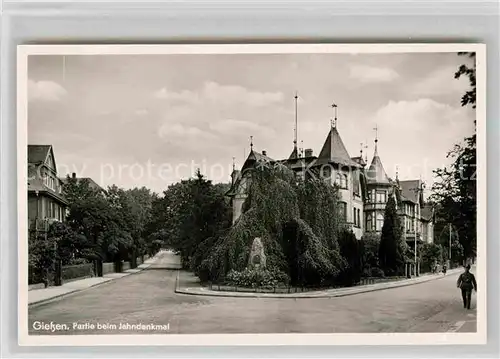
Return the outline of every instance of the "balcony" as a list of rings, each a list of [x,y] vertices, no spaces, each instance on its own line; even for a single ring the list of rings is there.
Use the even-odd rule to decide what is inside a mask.
[[[53,218],[45,218],[43,219],[34,219],[30,221],[29,226],[29,230],[32,231],[37,231],[44,232],[48,231],[49,228],[52,223],[57,222],[61,222],[57,219]]]

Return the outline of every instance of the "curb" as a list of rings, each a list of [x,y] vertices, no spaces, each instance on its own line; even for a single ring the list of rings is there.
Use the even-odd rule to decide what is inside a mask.
[[[359,294],[392,289],[410,286],[428,282],[435,280],[441,279],[459,272],[458,270],[451,270],[445,275],[431,276],[424,280],[401,283],[390,287],[360,288],[358,290],[339,292],[330,294],[326,293],[322,295],[316,294],[309,294],[298,296],[294,294],[255,293],[249,292],[233,292],[213,291],[209,290],[204,292],[189,292],[188,288],[186,289],[178,288],[178,282],[179,274],[177,275],[176,282],[175,293],[180,294],[196,296],[224,297],[241,298],[266,298],[289,299],[303,299],[326,298],[330,298],[350,296]]]
[[[127,274],[120,277],[114,278],[110,278],[106,280],[99,283],[96,283],[85,288],[73,290],[66,293],[59,294],[53,297],[39,300],[28,304],[28,309],[37,307],[57,301],[64,298],[87,290],[93,288],[103,285],[128,276],[140,273],[155,263],[151,263],[146,267],[140,268],[140,270],[133,272],[121,272]],[[133,270],[138,269],[137,267]]]

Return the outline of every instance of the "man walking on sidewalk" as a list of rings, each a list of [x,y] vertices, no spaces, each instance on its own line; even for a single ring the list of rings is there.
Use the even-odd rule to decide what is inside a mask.
[[[465,268],[465,272],[460,275],[457,281],[457,287],[461,289],[464,308],[470,309],[471,304],[472,290],[477,291],[477,284],[474,275],[470,271],[471,266],[468,263]]]

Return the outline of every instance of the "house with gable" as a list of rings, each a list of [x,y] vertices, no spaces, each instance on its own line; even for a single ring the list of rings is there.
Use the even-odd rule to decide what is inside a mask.
[[[340,215],[344,220],[347,226],[351,228],[357,239],[361,239],[365,233],[380,234],[383,226],[386,203],[392,194],[395,198],[405,240],[412,245],[423,242],[433,243],[433,209],[425,203],[423,195],[424,185],[421,180],[400,181],[396,173],[396,180],[391,179],[387,174],[378,153],[378,137],[375,138],[375,148],[372,161],[367,170],[363,155],[356,157],[350,156],[345,146],[337,127],[335,118],[318,155],[314,157],[312,149],[298,150],[296,138],[293,149],[288,159],[276,160],[268,156],[266,151],[258,152],[254,150],[252,142],[250,152],[243,165],[241,170],[233,169],[231,187],[227,194],[231,199],[233,210],[233,224],[237,221],[242,212],[242,207],[247,195],[249,180],[245,170],[255,166],[260,162],[275,163],[280,163],[291,169],[301,178],[305,178],[307,172],[311,170],[322,178],[338,188],[340,200]]]
[[[28,227],[30,231],[47,231],[50,224],[54,221],[64,221],[66,217],[66,210],[68,203],[63,194],[62,183],[58,176],[56,162],[52,145],[28,145]]]

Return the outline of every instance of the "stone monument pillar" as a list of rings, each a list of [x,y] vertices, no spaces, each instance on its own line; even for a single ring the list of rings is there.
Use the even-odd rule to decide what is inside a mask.
[[[252,246],[250,252],[248,264],[249,269],[250,268],[265,268],[266,266],[266,256],[264,251],[264,247],[262,243],[261,238],[257,237],[253,240]]]

